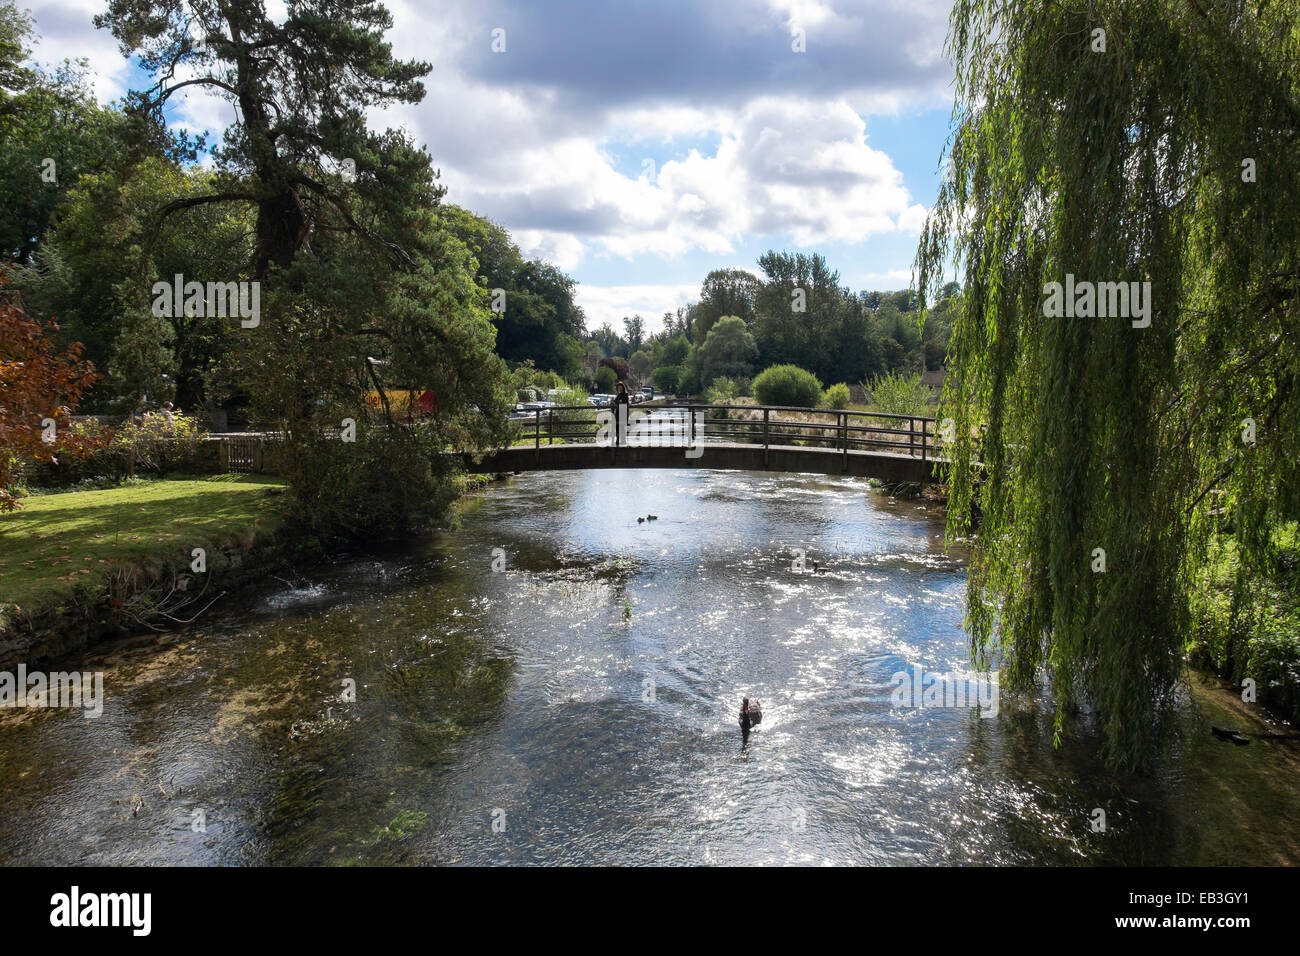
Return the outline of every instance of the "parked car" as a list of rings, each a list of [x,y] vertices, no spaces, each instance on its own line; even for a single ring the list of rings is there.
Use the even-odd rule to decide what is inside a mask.
[[[525,402],[516,404],[513,411],[507,416],[511,420],[530,420],[534,418],[539,410],[546,413],[542,415],[543,420],[549,417],[549,409],[555,405],[549,402]]]
[[[609,405],[612,401],[614,396],[609,394],[604,393],[591,395],[588,399],[588,404],[597,407],[601,407]]]
[[[641,401],[650,401],[654,399],[654,390],[652,386],[646,386],[641,388],[639,393],[641,397]]]

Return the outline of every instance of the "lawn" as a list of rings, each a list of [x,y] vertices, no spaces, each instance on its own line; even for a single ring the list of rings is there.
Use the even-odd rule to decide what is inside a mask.
[[[177,561],[187,558],[192,548],[230,542],[274,529],[279,520],[282,483],[262,476],[222,475],[203,478],[132,483],[117,488],[52,494],[23,498],[21,510],[0,517],[0,627],[19,607],[31,611],[66,600],[75,587],[93,585],[108,574],[114,563],[123,560],[134,563]]]

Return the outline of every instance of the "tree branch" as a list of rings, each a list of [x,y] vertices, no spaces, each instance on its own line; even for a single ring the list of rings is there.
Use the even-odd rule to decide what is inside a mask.
[[[236,96],[238,95],[237,91],[230,85],[211,77],[202,77],[181,82],[160,91],[161,95],[155,100],[149,103],[150,108],[160,106],[175,92],[185,87],[195,85],[209,85],[218,87]]]
[[[331,203],[341,214],[348,225],[368,240],[383,246],[396,254],[406,265],[414,267],[415,263],[410,254],[398,244],[383,237],[357,222],[342,200],[336,196],[322,184],[315,181],[304,174],[300,173],[293,178],[310,188]]]
[[[215,202],[233,201],[258,202],[258,197],[252,193],[240,192],[225,192],[221,193],[180,199],[168,203],[158,212],[153,225],[153,232],[157,232],[166,218],[172,214],[182,209],[195,207],[204,204]]]

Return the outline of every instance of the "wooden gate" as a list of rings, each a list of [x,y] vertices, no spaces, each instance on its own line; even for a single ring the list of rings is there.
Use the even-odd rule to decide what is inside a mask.
[[[221,461],[223,473],[260,473],[262,466],[264,439],[259,436],[239,436],[222,438]]]

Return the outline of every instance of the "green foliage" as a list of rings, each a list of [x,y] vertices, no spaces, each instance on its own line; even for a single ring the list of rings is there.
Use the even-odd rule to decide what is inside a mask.
[[[46,237],[30,266],[14,270],[27,304],[41,315],[56,317],[66,335],[86,343],[87,353],[108,375],[87,401],[87,407],[127,412],[136,410],[145,395],[149,405],[169,398],[186,408],[238,392],[236,372],[226,360],[236,328],[229,319],[180,313],[167,318],[153,315],[151,289],[155,280],[171,281],[175,274],[193,277],[243,276],[252,253],[249,210],[233,205],[205,204],[153,227],[154,212],[164,204],[205,195],[216,185],[213,172],[201,169],[182,170],[174,161],[149,155],[136,163],[107,172],[83,175],[76,187],[69,190],[57,230]]]
[[[919,416],[928,416],[932,410],[929,404],[930,393],[928,388],[921,383],[923,377],[919,374],[908,375],[893,373],[889,373],[877,377],[864,385],[871,396],[871,404],[876,410],[896,414]]]
[[[439,445],[427,432],[413,429],[359,429],[355,443],[320,439],[302,443],[298,465],[303,477],[295,484],[291,498],[291,518],[299,528],[323,543],[349,543],[404,538],[441,520],[456,495],[447,465],[438,457]]]
[[[109,0],[105,12],[95,16],[95,26],[109,30],[156,81],[150,89],[129,93],[126,106],[131,116],[162,116],[172,94],[189,83],[200,84],[237,110],[237,121],[217,154],[220,180],[209,201],[252,205],[257,211],[252,271],[255,279],[267,279],[274,268],[288,268],[306,247],[321,240],[319,225],[367,236],[388,254],[419,224],[403,214],[412,209],[430,209],[445,191],[434,182],[429,156],[398,131],[371,132],[364,121],[367,110],[420,102],[425,92],[421,79],[431,68],[427,62],[395,60],[385,34],[392,26],[392,16],[380,3],[366,0],[341,6],[324,0],[307,0],[291,5],[281,23],[274,21],[261,0],[231,0],[215,12],[205,0]],[[160,219],[194,207],[171,205],[159,211]],[[338,169],[351,159],[356,177],[343,178]],[[195,23],[203,23],[203,42],[195,43],[191,34]],[[365,206],[374,218],[355,217],[356,206]],[[174,79],[177,65],[184,67],[186,81]]]
[[[281,22],[270,18],[260,0],[230,0],[215,17],[202,0],[175,3],[111,0],[96,24],[110,29],[157,83],[127,97],[130,115],[160,117],[177,84],[174,67],[227,101],[237,116],[201,192],[160,199],[149,212],[150,237],[172,224],[192,227],[196,217],[215,207],[248,224],[251,237],[221,262],[221,279],[249,278],[260,283],[261,313],[257,328],[232,327],[225,358],[232,384],[246,394],[257,422],[285,433],[280,460],[293,489],[295,519],[319,535],[346,538],[404,533],[436,520],[454,486],[439,454],[448,447],[475,449],[503,443],[511,396],[504,364],[496,354],[490,290],[478,283],[480,260],[509,259],[509,239],[469,217],[439,213],[442,193],[428,154],[400,130],[370,131],[365,122],[369,111],[422,100],[427,63],[395,60],[385,34],[393,24],[387,9],[369,0],[340,5],[320,0],[292,3]],[[530,317],[546,318],[566,291],[564,278],[534,264],[512,262],[515,304]],[[435,397],[438,411],[419,423],[401,424],[384,396],[391,391],[427,391]],[[356,444],[327,439],[347,418],[358,424]],[[192,43],[192,24],[203,23],[204,43]],[[378,408],[365,403],[368,392],[381,396]],[[134,337],[143,346],[151,339],[147,328]],[[461,226],[474,251],[456,233]],[[356,176],[341,174],[349,161]]]
[[[26,469],[32,481],[43,486],[65,487],[82,481],[103,479],[114,482],[128,475],[158,475],[200,473],[213,470],[216,464],[215,451],[205,455],[202,429],[194,418],[176,413],[169,423],[161,414],[146,414],[115,428],[109,428],[92,419],[76,422],[69,427],[72,433],[92,440],[101,446],[84,456],[61,456],[56,464],[27,464]]]
[[[625,317],[622,321],[625,329],[625,338],[628,348],[628,358],[633,353],[640,350],[645,340],[645,324],[643,319],[639,314],[629,318]]]
[[[881,369],[879,334],[862,300],[840,285],[839,276],[820,254],[808,255],[769,251],[757,261],[766,278],[756,296],[756,315],[752,326],[762,365],[795,364],[831,381],[856,381]]]
[[[948,517],[952,535],[969,535],[977,511],[983,524],[969,582],[969,623],[976,663],[1000,665],[1004,690],[1036,693],[1045,674],[1056,702],[1058,735],[1072,703],[1086,700],[1096,707],[1111,763],[1140,765],[1155,752],[1176,689],[1190,618],[1188,601],[1219,519],[1213,489],[1234,523],[1243,571],[1233,585],[1235,603],[1254,604],[1276,526],[1300,513],[1300,287],[1300,152],[1293,141],[1300,122],[1300,43],[1294,3],[1062,2],[956,0],[950,37],[958,90],[950,170],[922,236],[918,260],[922,297],[934,302],[954,260],[965,275],[963,300],[953,319],[946,406],[957,423]],[[1048,317],[1044,308],[1045,286],[1070,275],[1087,282],[1149,282],[1149,326],[1136,329],[1128,318]],[[988,425],[980,452],[987,480],[976,471],[971,433]],[[1105,25],[1107,52],[1093,52],[1093,30]],[[1254,446],[1241,438],[1248,417],[1260,429]],[[1092,571],[1097,548],[1106,552],[1106,574]],[[1259,182],[1247,181],[1242,159],[1253,159]]]
[[[565,387],[567,383],[563,377],[555,372],[543,369],[537,369],[530,359],[518,366],[510,372],[510,385],[517,390],[531,388],[544,394],[548,389]]]
[[[695,391],[721,373],[738,379],[749,376],[743,364],[765,367],[777,364],[794,364],[807,369],[827,381],[858,381],[889,371],[919,372],[944,366],[954,310],[959,304],[961,288],[957,282],[945,282],[931,308],[922,312],[918,295],[910,290],[851,293],[822,255],[768,251],[758,261],[762,278],[744,270],[715,270],[706,277],[699,302],[664,316],[664,332],[655,338],[651,366],[682,365],[685,379],[679,386],[680,391]],[[756,357],[748,358],[748,349],[733,348],[721,360],[729,364],[718,368],[716,357],[705,348],[719,321],[729,315],[742,319],[757,348]],[[696,346],[693,363],[686,350],[692,342]]]
[[[678,392],[685,395],[695,395],[703,392],[703,385],[700,367],[699,352],[697,348],[692,348],[685,361],[679,368],[678,383]]]
[[[719,376],[740,377],[752,374],[753,364],[758,355],[758,348],[743,319],[737,316],[721,316],[697,350],[697,361],[701,383],[707,385]]]
[[[655,368],[662,366],[679,366],[685,363],[690,353],[691,346],[689,341],[683,334],[674,337],[665,339],[658,343],[652,356]]]
[[[334,497],[355,487],[366,495],[355,504],[381,507],[373,522],[385,534],[433,517],[447,500],[443,494],[427,494],[431,481],[445,477],[421,458],[448,447],[488,447],[506,440],[505,417],[514,399],[502,361],[492,352],[493,332],[486,304],[488,293],[474,283],[466,248],[431,215],[425,215],[423,232],[412,246],[413,267],[390,271],[388,264],[356,254],[339,256],[325,275],[306,263],[301,270],[303,294],[272,293],[264,302],[262,325],[240,353],[261,420],[283,423],[287,435],[285,467],[300,502],[321,512],[304,518],[323,531],[333,519],[347,518],[348,501]],[[438,415],[412,425],[400,424],[388,408],[365,405],[363,395],[378,388],[430,390],[439,404]],[[403,495],[385,504],[386,478],[339,475],[335,468],[376,468],[385,442],[392,444],[392,480],[405,481],[428,498],[430,509]],[[350,417],[368,437],[365,456],[336,441],[317,447],[322,434],[339,426]],[[389,275],[386,310],[376,315],[361,310],[378,278]],[[340,529],[344,533],[365,525],[365,511],[358,510]]]
[[[1194,664],[1210,668],[1239,688],[1247,677],[1256,683],[1257,702],[1292,723],[1300,718],[1300,536],[1296,522],[1278,524],[1273,534],[1271,569],[1266,575],[1244,575],[1236,540],[1226,535],[1216,537],[1208,550],[1206,563],[1191,599],[1191,616],[1193,627],[1190,659]]]
[[[728,404],[739,395],[738,385],[733,379],[726,377],[720,377],[715,379],[707,391],[705,397],[707,403],[720,405]]]
[[[613,392],[617,381],[617,376],[614,370],[607,366],[600,366],[597,370],[595,379],[597,386],[599,392],[608,394]]]
[[[823,395],[822,402],[823,406],[837,410],[846,408],[850,400],[850,391],[848,385],[844,383],[838,383],[827,388]]]
[[[621,357],[615,356],[608,356],[598,360],[598,367],[606,367],[612,370],[615,376],[615,381],[622,381],[626,382],[630,376],[630,370],[627,364]]]
[[[597,357],[606,357],[630,354],[629,345],[614,329],[610,323],[605,322],[592,335],[592,340],[595,344]]]
[[[669,394],[677,394],[680,372],[680,366],[669,365],[655,368],[653,372],[654,386],[658,392]]]
[[[754,379],[753,392],[759,404],[798,407],[817,407],[822,395],[822,385],[814,374],[795,365],[776,365],[765,370]]]
[[[164,474],[170,471],[186,470],[192,466],[203,438],[202,429],[193,417],[174,413],[171,420],[160,414],[147,414],[135,421],[129,422],[116,429],[110,449],[118,454],[134,461],[135,469]]]
[[[628,363],[631,373],[638,382],[648,381],[652,368],[650,353],[644,350],[638,350],[629,357]]]
[[[27,264],[59,208],[81,174],[104,169],[118,160],[120,151],[119,133],[125,121],[121,113],[98,106],[90,85],[86,61],[66,62],[52,72],[24,65],[33,31],[31,19],[8,0],[0,6],[0,127],[0,206],[5,212],[0,221],[0,254],[7,263]]]
[[[748,326],[756,317],[756,300],[762,284],[752,272],[739,269],[719,269],[709,273],[702,284],[701,298],[693,314],[692,339],[698,343],[704,343],[717,322],[724,316],[737,316]]]
[[[447,226],[473,253],[477,264],[476,279],[485,289],[504,289],[504,312],[496,315],[497,335],[496,352],[509,362],[529,360],[541,367],[568,376],[576,375],[580,366],[581,350],[577,340],[585,334],[585,315],[573,299],[574,281],[551,264],[538,259],[525,260],[505,229],[498,224],[458,207],[449,205],[440,207],[440,215]]]
[[[555,400],[560,405],[584,405],[589,393],[580,383],[567,381],[556,372],[534,368],[530,360],[520,365],[510,373],[510,384],[516,391],[517,401],[524,402],[548,401],[551,390],[558,390],[560,394]]]

